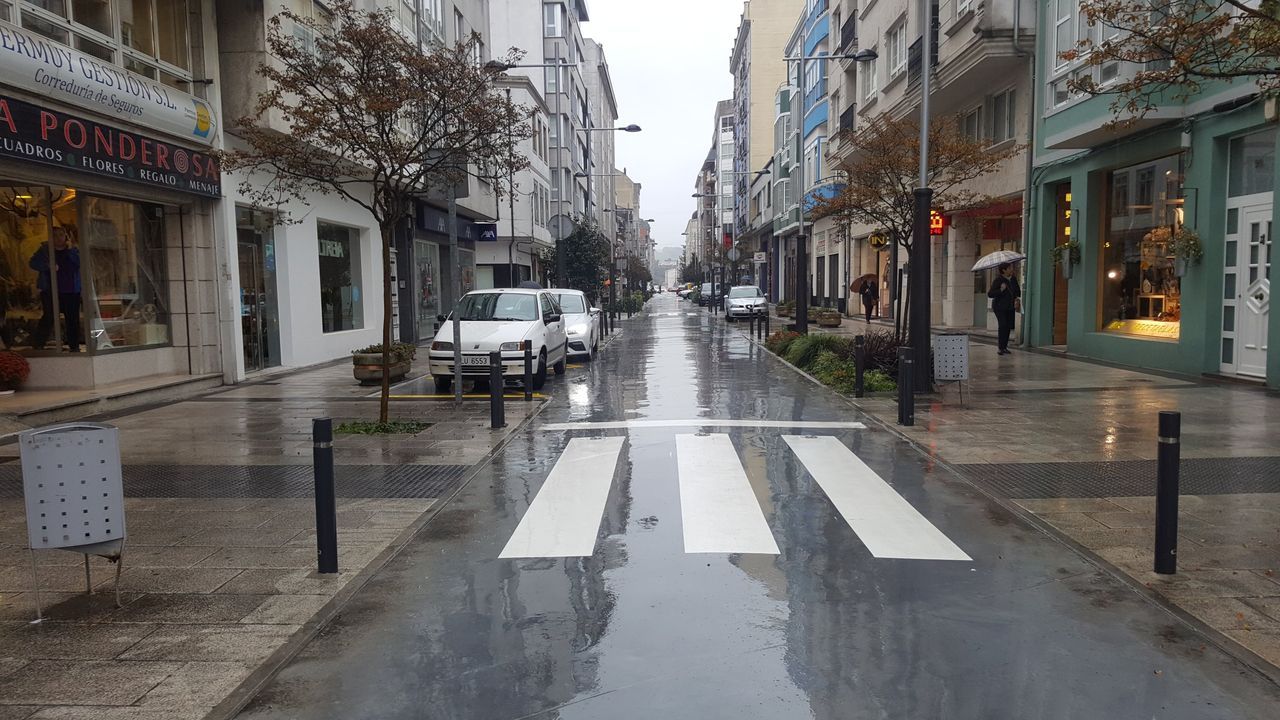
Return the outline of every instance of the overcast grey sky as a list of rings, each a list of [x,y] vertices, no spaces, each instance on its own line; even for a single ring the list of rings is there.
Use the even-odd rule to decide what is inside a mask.
[[[604,46],[619,107],[619,124],[639,124],[644,130],[635,134],[617,133],[616,160],[634,181],[642,183],[641,214],[655,220],[651,232],[659,247],[683,245],[685,224],[695,208],[693,194],[695,176],[711,146],[716,102],[733,96],[729,59],[743,6],[741,0],[587,0],[592,19],[583,26],[585,34]]]

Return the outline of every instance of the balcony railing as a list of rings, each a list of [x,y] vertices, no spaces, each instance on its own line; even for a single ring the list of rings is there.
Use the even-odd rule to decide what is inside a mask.
[[[839,131],[853,131],[856,123],[856,116],[857,104],[851,104],[840,114],[839,125]]]
[[[857,16],[856,11],[851,10],[850,17],[846,19],[842,26],[840,33],[840,41],[839,50],[843,52],[851,50],[856,46],[857,42],[856,24]]]

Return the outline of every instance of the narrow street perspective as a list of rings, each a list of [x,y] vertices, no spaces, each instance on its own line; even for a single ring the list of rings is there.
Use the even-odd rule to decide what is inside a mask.
[[[0,0],[0,720],[1275,720],[1280,717],[1280,352],[1280,315],[1269,307],[1280,183],[1280,16],[1275,3],[1219,0]]]

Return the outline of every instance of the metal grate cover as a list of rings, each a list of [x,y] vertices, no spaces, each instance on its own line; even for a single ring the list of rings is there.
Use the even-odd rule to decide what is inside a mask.
[[[312,466],[307,465],[261,466],[164,465],[126,465],[123,469],[125,497],[258,498],[304,498],[313,496]],[[446,494],[459,484],[471,465],[340,466],[335,467],[337,496],[347,498],[435,498]],[[19,498],[23,496],[21,467],[13,464],[0,465],[0,498]]]
[[[1156,461],[1141,461],[1005,464],[963,464],[953,466],[968,478],[1007,498],[1068,498],[1149,496],[1155,494]],[[1280,457],[1249,457],[1245,458],[1206,458],[1182,460],[1180,470],[1180,491],[1186,495],[1215,495],[1249,493],[1280,493]]]

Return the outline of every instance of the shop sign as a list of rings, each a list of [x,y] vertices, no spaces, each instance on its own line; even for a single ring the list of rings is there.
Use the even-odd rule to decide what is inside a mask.
[[[869,236],[868,243],[873,249],[881,249],[887,246],[889,241],[886,235],[877,233]]]
[[[42,108],[14,98],[0,96],[0,155],[118,179],[150,186],[211,197],[221,197],[220,171],[216,161],[207,154],[60,112]]]
[[[496,223],[476,223],[475,227],[478,233],[477,241],[484,242],[496,242],[498,239],[498,227]]]
[[[216,129],[212,107],[206,101],[25,30],[0,20],[0,82],[85,109],[207,145],[212,145]]]
[[[930,210],[930,228],[929,232],[930,236],[942,236],[945,226],[945,218],[938,210]]]
[[[756,263],[763,263],[767,261],[767,254],[764,252],[755,252],[753,256],[753,261]]]

